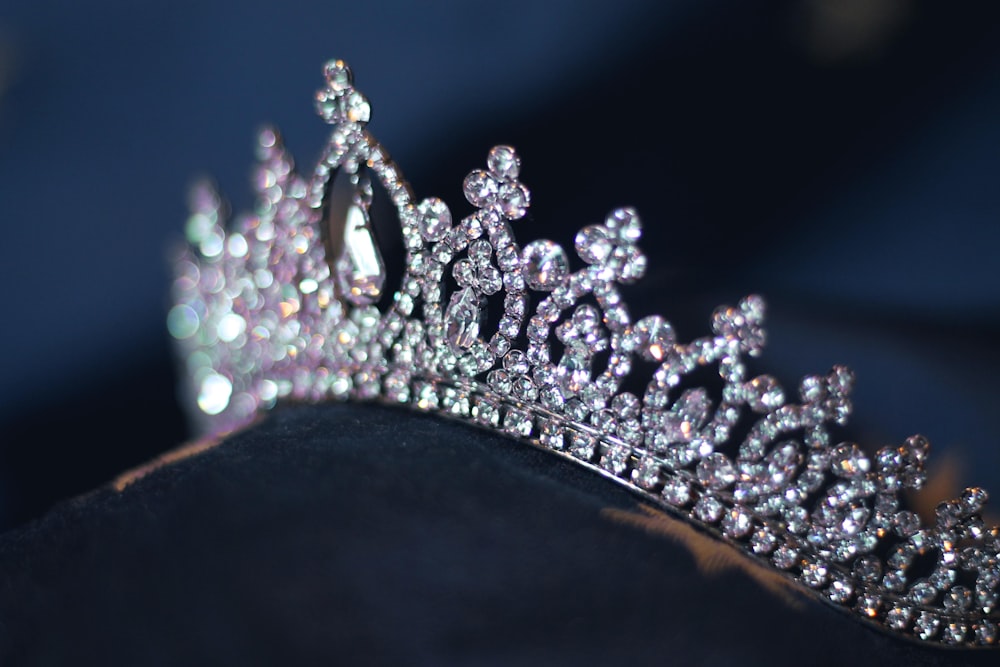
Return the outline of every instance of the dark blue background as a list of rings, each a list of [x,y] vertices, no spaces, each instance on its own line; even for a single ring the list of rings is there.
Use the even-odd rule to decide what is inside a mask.
[[[305,172],[319,153],[327,128],[313,114],[311,100],[328,57],[348,59],[374,107],[372,128],[406,172],[418,197],[437,195],[459,206],[461,179],[495,142],[516,144],[524,159],[523,180],[534,191],[533,221],[517,231],[523,240],[545,235],[568,244],[576,227],[598,221],[613,206],[635,204],[646,223],[651,274],[632,294],[636,315],[659,311],[674,321],[684,339],[704,335],[712,305],[758,291],[769,299],[771,344],[761,366],[793,387],[797,377],[845,362],[858,371],[855,431],[871,447],[897,441],[915,431],[929,435],[937,451],[964,462],[962,480],[1000,490],[995,410],[998,401],[1000,289],[995,260],[1000,229],[1000,10],[992,3],[937,3],[896,0],[746,2],[564,2],[541,3],[175,2],[141,6],[125,1],[8,3],[0,8],[0,304],[0,526],[16,524],[178,443],[188,434],[173,397],[173,369],[164,323],[169,276],[167,252],[184,225],[186,186],[201,174],[213,174],[238,211],[249,207],[253,133],[264,121],[278,125]]]

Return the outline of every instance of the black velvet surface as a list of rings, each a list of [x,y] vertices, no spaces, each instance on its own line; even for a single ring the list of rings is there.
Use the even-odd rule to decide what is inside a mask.
[[[161,467],[119,491],[110,485],[59,505],[43,517],[0,536],[0,665],[356,664],[393,665],[797,664],[866,665],[996,664],[997,654],[928,649],[879,633],[824,604],[806,600],[794,608],[737,570],[711,577],[700,573],[691,554],[680,544],[610,519],[605,509],[635,509],[638,499],[616,484],[546,452],[465,425],[385,407],[341,404],[280,408],[261,423],[200,454]]]

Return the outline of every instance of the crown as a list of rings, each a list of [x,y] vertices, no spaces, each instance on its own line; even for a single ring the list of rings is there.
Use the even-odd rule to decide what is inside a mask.
[[[638,245],[643,227],[634,209],[621,208],[575,235],[575,271],[565,249],[549,239],[518,245],[513,232],[530,207],[530,192],[520,180],[520,158],[510,146],[490,149],[486,169],[475,169],[464,179],[463,194],[475,211],[458,220],[444,200],[432,197],[416,201],[399,168],[366,128],[372,111],[342,60],[325,65],[326,86],[315,95],[318,113],[334,129],[312,176],[298,176],[276,130],[264,129],[258,138],[257,209],[227,225],[221,199],[207,183],[194,188],[186,233],[190,245],[178,255],[168,327],[183,354],[191,412],[203,430],[219,434],[241,427],[278,402],[341,399],[390,403],[467,422],[549,450],[623,484],[640,497],[704,531],[793,582],[799,589],[903,638],[949,646],[995,646],[1000,632],[1000,528],[988,528],[980,515],[988,494],[977,487],[938,505],[933,521],[924,522],[907,506],[904,494],[923,485],[929,444],[921,435],[870,454],[852,442],[836,442],[830,432],[850,415],[853,374],[845,366],[802,379],[795,397],[769,375],[750,377],[745,358],[759,355],[765,343],[763,299],[753,295],[713,311],[710,335],[684,344],[666,319],[656,314],[633,321],[618,289],[643,277],[648,261]],[[371,214],[376,185],[387,194],[397,213],[406,262],[393,292]]]

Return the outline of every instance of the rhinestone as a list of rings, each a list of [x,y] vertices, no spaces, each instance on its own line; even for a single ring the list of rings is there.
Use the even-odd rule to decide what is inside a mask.
[[[473,205],[481,208],[492,203],[496,196],[498,191],[498,186],[496,181],[491,175],[484,171],[477,170],[470,173],[465,179],[463,183],[463,191],[468,201]]]
[[[538,291],[550,291],[556,287],[565,280],[569,272],[568,261],[564,252],[560,246],[551,241],[545,240],[539,240],[529,243],[524,249],[522,255],[523,276],[529,287]]]
[[[753,552],[759,555],[764,555],[772,552],[777,547],[778,541],[771,529],[766,526],[762,526],[755,531],[750,541],[750,545]]]
[[[649,361],[662,362],[675,343],[676,339],[672,326],[661,317],[656,314],[639,320],[634,326],[636,341],[643,358]]]
[[[503,427],[506,432],[514,436],[527,437],[530,435],[532,427],[532,420],[530,415],[520,410],[508,408],[504,417]]]
[[[961,499],[962,509],[966,515],[971,515],[980,512],[985,505],[988,499],[988,494],[984,489],[976,487],[969,488],[964,491]]]
[[[510,373],[502,370],[494,370],[489,373],[487,377],[487,383],[500,394],[505,395],[509,395],[513,389],[513,382]]]
[[[918,604],[931,604],[937,596],[937,592],[934,587],[930,585],[927,581],[923,580],[913,584],[908,595],[909,599]]]
[[[514,379],[512,390],[514,396],[520,400],[527,402],[532,403],[538,398],[538,390],[531,378],[525,376],[521,376]]]
[[[889,590],[898,592],[903,590],[907,582],[906,576],[904,570],[893,570],[888,572],[883,579],[883,586]]]
[[[742,507],[736,506],[726,511],[722,518],[721,525],[722,531],[727,537],[734,538],[741,538],[749,534],[753,527],[753,523],[751,515]]]
[[[600,466],[617,476],[621,476],[626,472],[631,452],[630,448],[626,446],[616,445],[608,448],[607,452],[601,457]]]
[[[476,401],[472,410],[472,415],[476,422],[489,427],[496,427],[499,423],[499,409],[496,403],[489,399],[480,397]]]
[[[912,612],[910,608],[905,606],[896,606],[888,612],[886,616],[886,623],[890,628],[901,631],[906,629],[912,617]]]
[[[541,422],[540,437],[540,443],[552,449],[561,450],[564,448],[565,444],[563,427],[555,419],[548,419]]]
[[[554,385],[549,385],[542,388],[540,392],[541,403],[547,408],[553,410],[560,410],[564,405],[564,399],[560,388]]]
[[[470,411],[469,397],[466,393],[452,388],[447,388],[443,393],[441,400],[442,408],[449,413],[456,416],[463,417],[468,416]]]
[[[504,145],[494,146],[490,151],[487,162],[490,171],[498,178],[505,180],[510,180],[515,179],[519,176],[520,162],[520,158],[512,147]]]
[[[576,431],[570,431],[570,444],[569,451],[578,458],[589,461],[593,457],[596,445],[596,441],[592,436]]]
[[[870,463],[867,457],[855,443],[842,443],[833,449],[831,453],[831,469],[836,475],[846,478],[856,478],[867,473],[870,467]]]
[[[672,505],[680,507],[689,502],[691,498],[691,486],[689,482],[679,477],[669,477],[665,484],[662,493],[663,498]]]
[[[939,590],[946,589],[955,582],[957,575],[956,570],[940,566],[933,572],[929,579],[930,584]],[[942,559],[949,553],[955,552],[943,552]]]
[[[784,392],[777,380],[770,375],[762,375],[752,380],[748,385],[748,404],[751,409],[759,413],[771,412],[784,404],[785,400]]]
[[[623,419],[631,419],[639,416],[640,406],[639,399],[632,393],[625,392],[615,396],[612,400],[611,404],[611,408],[617,415]]]
[[[772,561],[777,568],[785,570],[790,569],[799,563],[799,554],[797,550],[788,545],[781,545],[772,555]]]
[[[491,266],[485,266],[480,269],[478,273],[478,285],[483,294],[490,295],[497,293],[503,286],[503,278],[500,272],[495,268]]]
[[[593,225],[582,228],[575,238],[575,245],[578,255],[589,264],[602,264],[610,257],[613,246],[610,238],[610,234],[606,227],[599,225]]]
[[[828,582],[829,572],[827,567],[824,563],[811,562],[803,566],[800,577],[805,584],[812,588],[820,588]]]
[[[333,92],[342,92],[351,87],[352,83],[352,73],[349,66],[343,60],[332,60],[327,62],[324,68],[324,74],[329,87]]]
[[[960,644],[964,642],[967,630],[967,626],[965,623],[957,622],[951,622],[944,626],[942,634],[945,642],[954,645]]]
[[[622,283],[629,284],[639,280],[645,274],[648,263],[646,256],[635,246],[632,246],[627,249],[626,259],[624,264],[620,270],[620,278]]]
[[[835,575],[830,585],[827,590],[828,597],[834,602],[840,604],[844,604],[848,603],[853,595],[854,591],[853,585],[847,580]]]
[[[987,619],[979,622],[974,625],[974,629],[976,637],[976,641],[981,645],[992,645],[996,643],[998,634],[998,628],[996,624]]]
[[[418,207],[419,219],[418,225],[421,236],[428,241],[436,241],[443,238],[452,225],[452,216],[446,204],[441,199],[432,197],[422,201]]]
[[[719,520],[722,516],[725,508],[723,504],[717,499],[709,495],[703,495],[696,503],[693,510],[694,516],[698,519],[706,523],[713,523]]]
[[[881,599],[877,596],[873,595],[864,595],[859,598],[858,602],[857,609],[861,614],[870,618],[876,618],[882,603]]]
[[[801,464],[802,458],[796,443],[789,441],[776,446],[765,458],[766,469],[765,488],[770,491],[776,491],[790,484],[798,468]]]
[[[919,530],[921,525],[919,517],[915,513],[908,511],[902,511],[894,515],[892,522],[893,527],[899,536],[906,537],[911,536]]]
[[[964,613],[970,608],[972,601],[972,592],[963,586],[956,586],[945,594],[943,603],[946,610],[953,613]]]
[[[651,457],[642,457],[637,467],[632,472],[632,481],[639,486],[647,490],[651,490],[655,488],[659,481],[659,465],[656,460]]]
[[[935,514],[937,521],[937,525],[942,528],[949,528],[953,527],[959,523],[963,517],[961,505],[956,501],[947,501],[939,504],[936,509]]]
[[[415,405],[422,410],[436,410],[439,406],[439,398],[436,389],[432,383],[420,382],[414,383]]]
[[[499,186],[498,197],[504,214],[508,219],[515,220],[522,218],[526,214],[526,210],[530,203],[530,193],[524,186],[516,183],[503,183]]]
[[[940,626],[940,619],[935,615],[929,612],[921,612],[914,625],[914,631],[922,640],[928,640],[934,637]]]

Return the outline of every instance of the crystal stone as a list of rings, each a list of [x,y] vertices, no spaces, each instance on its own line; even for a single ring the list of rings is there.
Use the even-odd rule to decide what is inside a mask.
[[[422,237],[428,241],[436,241],[442,239],[451,227],[452,221],[451,214],[446,204],[440,198],[432,197],[422,201],[418,207],[419,221],[419,230]]]
[[[445,317],[445,327],[447,340],[452,350],[458,352],[468,349],[477,339],[481,324],[482,316],[481,299],[472,287],[467,287],[452,295]]]
[[[492,148],[489,153],[488,158],[488,166],[491,172],[499,178],[506,179],[515,179],[519,176],[520,160],[515,151],[511,146],[500,145]]]
[[[381,295],[385,279],[384,263],[375,238],[369,215],[371,196],[370,185],[358,179],[358,175],[346,176],[339,173],[334,179],[329,191],[326,206],[326,232],[328,257],[334,259],[333,268],[338,288],[344,299],[355,305],[366,305],[376,302]]]
[[[609,231],[602,225],[592,225],[582,229],[575,237],[575,246],[580,257],[586,262],[592,264],[602,263],[609,257],[613,248]]]
[[[639,320],[634,327],[634,332],[637,337],[640,352],[645,359],[656,362],[662,362],[673,345],[676,339],[672,326],[660,316],[654,315]]]
[[[529,287],[539,291],[550,291],[556,287],[564,281],[569,272],[568,260],[561,246],[549,240],[539,240],[529,243],[522,252],[523,276]]]

